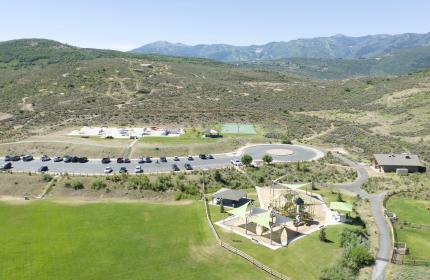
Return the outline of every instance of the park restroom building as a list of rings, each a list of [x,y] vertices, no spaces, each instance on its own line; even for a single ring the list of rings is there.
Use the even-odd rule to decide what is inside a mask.
[[[407,170],[408,173],[421,172],[425,172],[426,168],[417,155],[413,155],[405,153],[400,154],[374,154],[373,163],[373,167],[377,170],[381,172],[396,172],[399,170]]]

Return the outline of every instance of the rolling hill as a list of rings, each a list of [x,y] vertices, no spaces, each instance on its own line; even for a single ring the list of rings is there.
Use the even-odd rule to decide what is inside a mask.
[[[1,53],[2,60],[0,70],[0,117],[0,141],[8,142],[71,127],[86,125],[100,126],[105,125],[134,126],[150,124],[202,128],[225,122],[254,123],[263,130],[266,137],[276,140],[289,139],[312,144],[341,146],[360,156],[367,157],[374,152],[391,152],[412,151],[430,161],[430,134],[428,121],[430,109],[430,71],[425,70],[408,75],[395,77],[361,78],[338,80],[316,80],[287,72],[247,68],[205,59],[141,55],[101,50],[82,49],[51,41],[40,41],[35,47],[33,39],[15,41],[0,44],[8,53]]]
[[[322,79],[341,79],[360,76],[364,77],[367,76],[371,77],[395,75],[401,75],[430,68],[430,47],[418,47],[398,50],[390,54],[375,58],[357,59],[336,59],[314,58],[287,58],[275,60],[246,61],[234,63],[240,67],[259,68],[276,71],[283,71],[300,75],[304,75],[315,78]]]

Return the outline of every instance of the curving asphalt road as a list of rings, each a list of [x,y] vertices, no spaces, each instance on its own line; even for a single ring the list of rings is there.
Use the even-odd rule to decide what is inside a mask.
[[[377,254],[376,259],[372,272],[372,280],[384,280],[385,270],[391,256],[392,248],[390,230],[386,222],[382,204],[384,199],[385,193],[375,194],[377,195],[371,195],[361,189],[362,184],[368,179],[368,174],[364,166],[358,164],[337,153],[334,154],[334,155],[353,168],[357,169],[358,177],[354,182],[347,184],[339,184],[335,186],[348,194],[359,195],[363,198],[369,199],[373,216],[378,229],[378,237],[379,235],[378,245],[379,249]]]
[[[140,165],[145,173],[155,173],[168,172],[172,170],[172,164],[176,163],[182,171],[185,163],[190,163],[193,169],[208,169],[221,168],[231,165],[230,161],[238,159],[244,154],[249,154],[255,159],[261,159],[263,155],[270,152],[270,150],[277,149],[288,150],[293,153],[289,155],[272,155],[274,161],[291,162],[312,160],[323,156],[323,153],[315,149],[308,147],[296,145],[276,144],[264,144],[260,145],[246,146],[233,153],[220,154],[214,155],[214,159],[201,160],[198,156],[193,156],[194,159],[190,161],[185,157],[180,157],[180,161],[175,161],[170,157],[167,158],[167,162],[161,163],[156,163],[157,158],[154,158],[152,163],[147,163],[139,164],[137,159],[131,159],[131,163],[117,163],[115,158],[108,164],[102,164],[100,159],[91,159],[86,163],[75,163],[55,162],[51,161],[43,162],[38,158],[28,162],[21,161],[12,162],[13,167],[10,171],[27,172],[36,172],[42,166],[47,166],[50,173],[78,173],[94,175],[103,174],[104,169],[108,166],[112,168],[114,172],[119,172],[121,167],[126,167],[129,172],[133,173],[136,166]],[[4,158],[0,158],[0,161],[4,161]]]

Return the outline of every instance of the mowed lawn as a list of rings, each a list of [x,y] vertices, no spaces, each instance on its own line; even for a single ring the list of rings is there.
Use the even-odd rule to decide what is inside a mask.
[[[200,202],[194,202],[188,205],[168,205],[136,203],[100,203],[76,205],[54,203],[55,202],[33,202],[23,205],[16,205],[0,203],[0,235],[2,240],[0,244],[0,279],[157,279],[269,279],[268,276],[237,256],[231,254],[216,245],[205,220],[203,206]]]
[[[326,228],[326,232],[329,242],[323,242],[319,241],[319,232],[313,233],[292,243],[288,247],[279,249],[274,251],[263,246],[257,245],[249,240],[233,233],[228,233],[217,227],[219,233],[223,240],[240,249],[249,254],[263,263],[284,274],[294,280],[308,279],[306,280],[318,279],[323,268],[334,264],[341,259],[342,249],[339,243],[339,238],[341,231],[347,226],[343,225],[335,225]]]
[[[410,223],[430,225],[430,213],[427,209],[430,205],[430,201],[425,201],[408,199],[396,197],[394,196],[389,199],[387,203],[387,208],[391,211],[395,213],[400,221],[406,221]],[[408,226],[399,225],[395,227],[398,241],[406,243],[412,257],[420,259],[428,259],[430,256],[430,227],[420,229],[407,227]]]
[[[427,209],[430,205],[430,201],[418,200],[409,199],[401,198],[394,196],[389,199],[387,203],[387,208],[391,211],[395,213],[400,220],[407,221],[411,223],[421,224],[425,224],[430,225],[430,213]]]

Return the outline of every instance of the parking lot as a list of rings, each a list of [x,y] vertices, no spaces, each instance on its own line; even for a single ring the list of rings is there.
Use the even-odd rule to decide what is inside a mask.
[[[302,146],[295,145],[269,144],[257,145],[244,148],[236,152],[232,153],[214,155],[214,159],[200,159],[198,155],[193,157],[193,160],[188,160],[187,157],[179,157],[179,161],[174,161],[172,157],[168,157],[166,162],[160,162],[158,158],[153,158],[151,163],[138,163],[138,159],[131,159],[129,163],[117,163],[115,158],[112,158],[110,163],[103,164],[100,159],[90,159],[85,163],[67,163],[63,161],[59,162],[47,161],[42,162],[40,158],[36,158],[31,161],[23,161],[21,160],[12,162],[12,166],[11,171],[24,172],[37,172],[41,166],[47,166],[50,173],[76,173],[94,175],[104,174],[105,167],[111,167],[114,173],[118,173],[121,167],[125,167],[129,173],[135,173],[135,166],[141,166],[143,173],[159,173],[172,171],[172,164],[176,163],[181,171],[185,170],[184,163],[190,163],[193,169],[211,169],[227,167],[231,165],[230,161],[238,159],[244,154],[248,154],[252,156],[254,160],[258,160],[269,151],[274,149],[279,150],[283,149],[289,152],[282,155],[272,155],[274,161],[285,162],[306,161],[316,159],[322,156],[322,153],[314,149]],[[4,158],[0,158],[1,162],[4,162]]]

